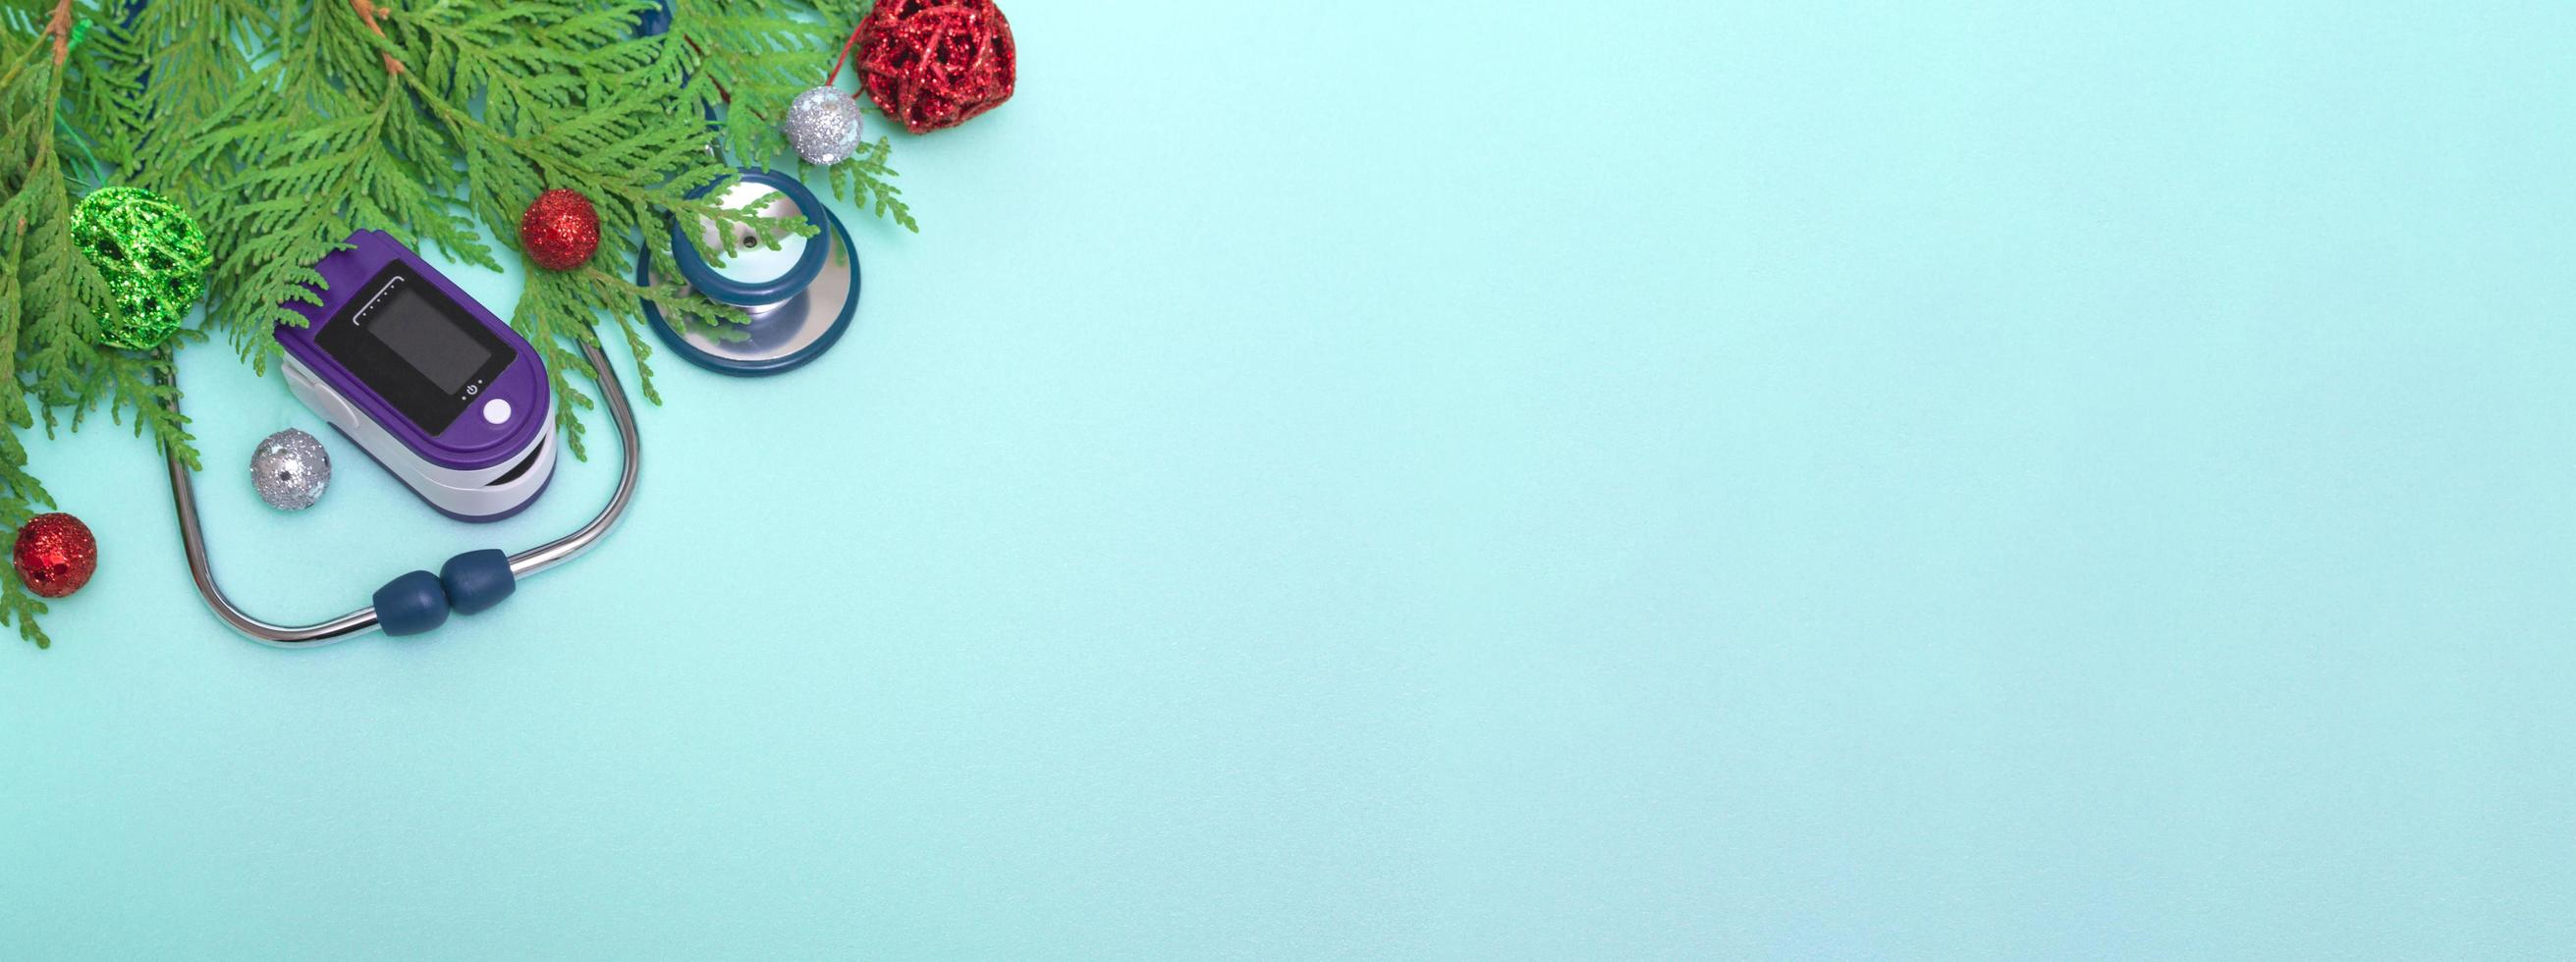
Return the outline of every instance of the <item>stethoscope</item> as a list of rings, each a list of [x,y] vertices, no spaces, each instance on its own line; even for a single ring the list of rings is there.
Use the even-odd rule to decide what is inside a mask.
[[[746,166],[718,203],[735,211],[758,206],[763,217],[804,218],[817,231],[769,252],[752,231],[738,227],[731,236],[704,238],[732,251],[722,268],[708,263],[686,232],[691,226],[674,221],[670,226],[671,258],[681,281],[697,294],[744,311],[746,323],[716,329],[668,318],[649,297],[642,311],[662,342],[696,366],[727,375],[753,377],[780,374],[811,362],[836,343],[852,319],[862,286],[855,248],[845,225],[796,179],[764,168]],[[634,33],[641,38],[668,33],[673,14],[669,0],[641,13]],[[634,280],[649,290],[655,283],[648,250],[639,254]],[[710,104],[704,116],[712,128],[719,118]],[[689,196],[704,197],[706,187]]]
[[[813,193],[792,177],[761,168],[743,168],[718,203],[736,210],[758,206],[762,217],[804,220],[817,229],[811,238],[792,238],[777,251],[764,250],[756,233],[745,226],[718,240],[735,252],[720,268],[707,262],[676,222],[670,229],[672,258],[680,278],[693,292],[744,311],[746,322],[720,329],[673,319],[648,298],[641,306],[650,326],[669,348],[695,365],[722,374],[753,377],[780,374],[813,361],[837,342],[853,317],[862,285],[855,249],[843,224]],[[651,290],[655,282],[648,251],[640,255],[634,276],[638,285]]]
[[[834,344],[852,320],[861,285],[855,248],[840,220],[797,180],[762,168],[746,167],[719,203],[736,209],[760,205],[763,216],[804,219],[817,230],[794,250],[759,251],[710,265],[675,223],[671,225],[674,264],[691,291],[744,310],[749,322],[723,334],[673,322],[648,297],[641,307],[657,333],[675,352],[703,368],[734,376],[771,376],[809,363]],[[518,580],[561,564],[596,547],[618,523],[632,499],[640,469],[640,440],[630,403],[606,355],[592,342],[582,346],[620,440],[622,463],[616,488],[600,511],[581,527],[561,537],[512,554],[488,548],[453,556],[436,572],[407,572],[376,591],[369,605],[325,622],[296,626],[276,624],[246,613],[223,593],[215,578],[194,495],[192,473],[173,451],[164,452],[184,552],[192,579],[208,607],[228,625],[260,643],[289,648],[315,647],[381,628],[392,634],[416,633],[407,626],[440,624],[448,613],[472,615],[488,609],[515,593]],[[667,30],[668,0],[639,23],[639,34]],[[635,277],[649,290],[652,280],[648,250],[640,255]],[[739,251],[759,246],[756,237],[727,237]],[[166,384],[176,359],[165,353],[161,377]]]
[[[640,440],[630,403],[607,358],[595,343],[582,346],[619,437],[623,461],[616,489],[592,520],[567,535],[510,555],[491,548],[451,557],[436,576],[425,571],[408,572],[377,591],[367,606],[332,619],[308,625],[281,625],[246,613],[226,596],[215,579],[195,497],[192,472],[173,449],[165,448],[164,455],[183,551],[193,581],[205,603],[222,621],[256,641],[283,648],[307,648],[332,643],[388,624],[419,623],[422,612],[434,607],[441,617],[429,621],[434,625],[449,611],[469,614],[485,610],[514,594],[517,580],[558,565],[594,548],[614,528],[630,504],[640,471]],[[154,380],[164,386],[175,386],[175,348],[161,350]],[[129,24],[143,0],[129,0],[125,8]],[[181,413],[176,391],[167,403],[174,415]]]
[[[618,434],[623,460],[617,486],[605,505],[589,522],[565,536],[507,556],[495,549],[466,552],[450,559],[435,576],[425,571],[410,572],[379,589],[368,606],[327,621],[301,626],[280,625],[248,614],[226,597],[215,579],[195,499],[191,471],[172,450],[164,451],[183,548],[192,578],[202,598],[221,620],[254,640],[278,647],[300,648],[321,645],[379,628],[390,613],[398,624],[430,604],[467,614],[484,610],[513,594],[520,578],[557,566],[595,547],[615,527],[631,501],[640,470],[640,440],[629,401],[608,360],[597,345],[582,345]],[[165,354],[164,372],[170,370],[170,356]],[[179,413],[174,394],[172,412]]]
[[[582,345],[620,442],[622,462],[616,488],[600,511],[578,530],[508,556],[496,548],[467,552],[449,559],[436,574],[414,570],[377,590],[368,606],[323,622],[297,626],[277,624],[246,613],[223,593],[215,578],[193,490],[192,470],[171,450],[164,454],[185,557],[199,594],[220,619],[254,640],[281,647],[311,647],[388,625],[438,624],[446,613],[478,614],[512,595],[519,579],[559,565],[593,548],[615,527],[631,501],[640,471],[640,439],[631,404],[608,358],[595,343]],[[858,291],[857,264],[847,236],[834,216],[791,179],[760,171],[747,171],[741,184],[787,194],[790,210],[764,209],[810,218],[822,232],[793,259],[729,261],[722,269],[705,264],[683,240],[676,260],[693,287],[713,298],[747,307],[751,337],[698,346],[698,333],[675,328],[649,300],[643,309],[673,348],[706,368],[736,375],[773,375],[809,362],[834,343],[853,315]],[[846,269],[828,269],[834,247]],[[648,268],[639,263],[639,277],[649,277]]]

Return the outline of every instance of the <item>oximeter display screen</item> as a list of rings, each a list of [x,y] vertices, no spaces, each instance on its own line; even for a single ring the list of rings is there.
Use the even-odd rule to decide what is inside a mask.
[[[314,343],[389,405],[429,435],[446,431],[460,413],[516,359],[517,353],[474,314],[398,259],[384,268],[314,336]]]
[[[372,312],[370,327],[374,336],[446,394],[463,388],[491,358],[493,353],[467,334],[454,319],[444,315],[421,295],[419,285],[400,285]]]

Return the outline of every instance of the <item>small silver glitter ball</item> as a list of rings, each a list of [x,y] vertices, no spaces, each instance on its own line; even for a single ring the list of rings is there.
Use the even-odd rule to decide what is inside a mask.
[[[791,103],[782,128],[786,139],[796,152],[808,162],[820,165],[834,164],[851,156],[860,142],[860,106],[851,96],[829,86],[820,86],[801,92]]]
[[[331,478],[331,467],[327,451],[318,439],[303,430],[290,428],[270,435],[257,446],[251,461],[252,476],[260,498],[272,507],[289,511],[298,511],[312,506],[325,491]]]

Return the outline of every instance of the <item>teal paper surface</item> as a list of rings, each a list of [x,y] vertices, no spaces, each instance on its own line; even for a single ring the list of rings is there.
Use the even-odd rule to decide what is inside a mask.
[[[39,476],[102,540],[98,577],[48,618],[53,650],[0,641],[0,958],[2437,958],[2558,956],[2576,941],[2576,654],[2575,325],[2576,5],[2535,3],[1562,3],[1270,4],[1005,0],[1023,57],[1017,98],[958,129],[895,142],[918,237],[842,206],[868,273],[856,325],[822,361],[777,380],[726,380],[659,352],[635,511],[599,552],[525,582],[513,600],[428,636],[280,653],[230,635],[191,591],[155,451],[104,422],[34,450]],[[617,470],[605,420],[529,515],[487,528],[445,522],[221,346],[182,356],[219,576],[247,607],[279,621],[336,616],[390,577],[467,550],[547,541],[595,511]],[[281,516],[257,503],[243,468],[257,438],[292,425],[331,443],[338,480],[311,512]],[[460,284],[506,313],[520,278],[455,265]]]

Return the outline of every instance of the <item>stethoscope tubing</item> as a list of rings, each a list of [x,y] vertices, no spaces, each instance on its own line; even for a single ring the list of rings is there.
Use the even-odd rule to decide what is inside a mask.
[[[335,642],[379,627],[378,613],[372,605],[320,623],[300,626],[279,625],[250,615],[231,602],[215,581],[193,491],[192,472],[172,451],[164,451],[182,543],[192,579],[206,603],[222,621],[258,642],[284,648],[307,648]],[[620,438],[623,461],[616,489],[601,510],[586,524],[567,535],[507,557],[513,580],[556,566],[591,549],[611,531],[629,506],[640,470],[640,441],[631,405],[605,354],[595,343],[582,344]],[[160,378],[167,382],[174,362],[167,353]],[[174,394],[170,409],[177,414],[179,405]]]

